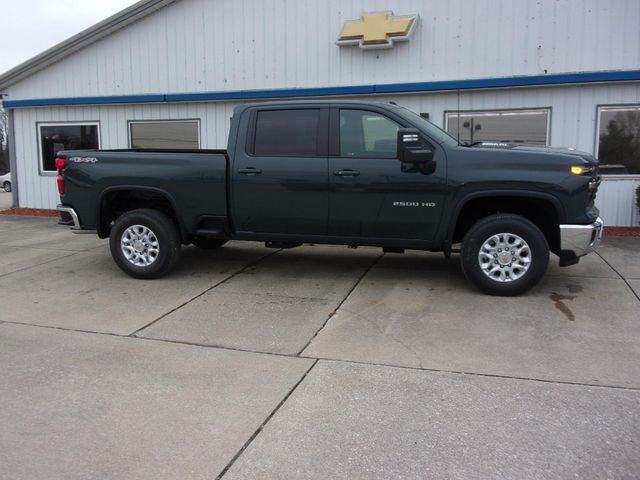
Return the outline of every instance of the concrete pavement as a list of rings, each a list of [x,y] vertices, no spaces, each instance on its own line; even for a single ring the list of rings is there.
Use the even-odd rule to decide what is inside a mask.
[[[233,466],[225,478],[234,479],[264,478],[273,480],[294,478],[317,479],[389,478],[396,479],[454,478],[469,479],[507,478],[511,479],[606,478],[637,478],[639,461],[637,437],[640,430],[640,396],[637,391],[580,386],[422,371],[339,362],[320,362]]]
[[[10,193],[4,192],[4,190],[0,190],[0,210],[4,210],[10,208],[12,204],[12,194]]]
[[[0,442],[3,451],[0,478],[25,479],[55,479],[88,478],[110,479],[209,478],[222,470],[266,418],[313,364],[312,360],[260,355],[149,341],[6,324],[0,324],[0,379],[2,403],[0,410]]]
[[[381,255],[380,249],[309,246],[280,251],[264,249],[260,244],[231,242],[213,253],[186,246],[181,264],[168,278],[152,281],[133,280],[122,273],[110,259],[107,242],[90,235],[73,235],[50,219],[0,216],[0,400],[0,449],[5,452],[0,478],[567,478],[633,478],[640,469],[640,299],[640,239],[605,238],[601,250],[575,266],[561,269],[552,264],[542,283],[527,295],[508,299],[482,296],[464,280],[456,257],[446,262],[441,255],[421,252]]]

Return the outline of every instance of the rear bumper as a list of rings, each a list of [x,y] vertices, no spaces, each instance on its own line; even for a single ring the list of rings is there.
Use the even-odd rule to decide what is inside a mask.
[[[577,257],[585,255],[595,250],[598,246],[602,237],[604,225],[602,220],[599,216],[596,221],[591,224],[583,225],[576,225],[572,224],[560,225],[560,236],[561,250],[564,252],[572,252]]]
[[[77,214],[73,208],[64,206],[59,204],[56,209],[60,214],[60,219],[58,223],[61,225],[70,226],[72,230],[81,230],[79,218]]]

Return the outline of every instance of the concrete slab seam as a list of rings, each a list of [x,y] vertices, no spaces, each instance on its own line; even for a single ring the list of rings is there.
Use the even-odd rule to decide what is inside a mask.
[[[638,301],[640,301],[640,295],[632,288],[627,279],[618,272],[599,252],[595,251],[595,252],[623,281],[627,286],[628,288]]]
[[[384,256],[386,254],[382,253],[377,257],[374,260],[369,266],[358,278],[350,290],[346,294],[336,307],[327,317],[321,326],[297,354],[299,357],[305,349],[309,347],[309,346],[318,335],[325,327],[329,321],[336,313],[360,283],[363,279]]]
[[[475,372],[469,372],[463,371],[401,365],[373,362],[367,362],[355,360],[348,360],[325,357],[315,357],[300,355],[296,358],[301,358],[314,359],[320,361],[326,361],[373,366],[403,369],[457,375],[462,375],[491,378],[526,381],[564,385],[584,387],[604,388],[640,392],[640,387],[630,387],[618,385],[598,384],[578,382],[574,382],[563,380],[550,380],[538,378]],[[257,354],[263,352],[253,352]],[[284,354],[274,354],[278,356]]]
[[[8,273],[0,274],[0,278],[10,275],[28,270],[34,268],[54,262],[60,260],[65,259],[83,252],[79,251],[75,251],[75,252],[59,257],[49,260],[33,265],[28,266]],[[10,248],[15,248],[14,246]]]
[[[248,264],[203,291],[186,301],[155,319],[142,327],[139,328],[127,336],[132,337],[143,330],[151,326],[157,322],[202,296],[228,281],[243,272],[248,268],[255,266],[263,260],[272,256],[281,251],[283,249],[279,249],[274,252],[269,253],[261,257],[255,261]]]
[[[319,360],[315,360],[305,373],[301,377],[298,381],[288,392],[264,421],[249,438],[219,474],[216,478],[216,480],[220,480],[224,476],[237,460],[264,428],[271,419],[279,410],[303,381],[315,366]]]
[[[355,360],[348,360],[325,357],[315,357],[296,354],[278,353],[207,344],[177,340],[171,340],[146,337],[142,337],[105,332],[97,332],[93,331],[19,322],[0,320],[0,324],[17,325],[35,328],[40,328],[95,335],[103,335],[120,338],[181,345],[203,348],[209,348],[239,352],[290,358],[299,358],[313,360],[338,362],[352,364],[376,366],[447,374],[472,376],[536,382],[576,386],[615,389],[633,391],[640,391],[640,387],[629,387],[617,385],[574,382],[559,380],[549,380],[537,378],[463,371],[389,364],[385,363],[367,362]]]

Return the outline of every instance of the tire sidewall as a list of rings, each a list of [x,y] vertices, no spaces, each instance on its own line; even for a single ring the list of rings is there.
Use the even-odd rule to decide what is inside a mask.
[[[110,248],[112,256],[117,265],[126,273],[135,278],[149,279],[161,276],[171,269],[177,260],[180,250],[180,243],[177,230],[169,218],[160,212],[146,209],[141,209],[126,213],[117,219],[110,232]],[[144,267],[134,265],[126,258],[121,248],[121,238],[126,229],[134,225],[141,225],[151,229],[158,240],[159,248],[158,257],[151,265]]]
[[[462,249],[462,267],[466,277],[481,290],[488,294],[508,296],[521,294],[533,287],[539,281],[546,271],[549,260],[549,249],[547,239],[537,226],[525,218],[514,215],[495,215],[481,220],[474,225],[465,236]],[[514,281],[501,283],[491,279],[481,269],[478,257],[481,248],[484,242],[493,235],[499,233],[510,233],[520,236],[529,246],[531,253],[531,264],[527,272],[520,278]]]

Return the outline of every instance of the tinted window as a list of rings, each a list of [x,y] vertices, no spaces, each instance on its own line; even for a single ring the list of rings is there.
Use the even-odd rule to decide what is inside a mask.
[[[64,150],[89,149],[99,149],[98,124],[88,124],[66,125],[39,125],[41,156],[41,165],[42,171],[56,171],[55,164],[55,159],[59,151]]]
[[[340,154],[344,157],[367,158],[396,158],[397,132],[400,127],[397,123],[382,115],[372,112],[357,110],[340,110]]]
[[[480,141],[493,142],[520,143],[534,145],[547,145],[547,129],[549,110],[524,110],[522,111],[507,111],[477,112],[447,113],[447,129],[450,134],[459,139],[461,143],[472,143]]]
[[[199,126],[198,121],[171,121],[149,122],[130,122],[131,148],[182,149],[199,149]]]
[[[599,109],[599,142],[597,155],[601,164],[601,174],[640,174],[640,106],[627,106],[625,107],[603,107]]]
[[[254,149],[254,155],[281,156],[313,156],[317,154],[318,148],[318,132],[320,111],[316,109],[299,109],[297,110],[277,110],[259,111],[257,115]]]

